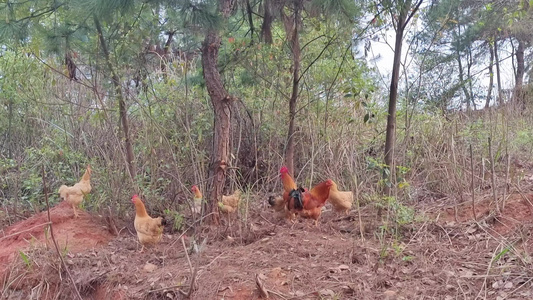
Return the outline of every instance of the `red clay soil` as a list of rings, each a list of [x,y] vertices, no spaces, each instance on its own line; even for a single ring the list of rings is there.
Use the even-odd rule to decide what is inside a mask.
[[[107,243],[113,237],[107,230],[100,218],[91,215],[83,211],[79,211],[79,217],[75,220],[72,208],[66,202],[62,202],[50,209],[51,218],[54,234],[59,246],[62,251],[66,249],[70,252],[81,252]],[[2,276],[8,263],[18,256],[18,251],[26,249],[32,246],[47,245],[52,248],[53,246],[46,224],[48,221],[47,211],[42,212],[8,227],[3,230],[3,237],[0,237],[0,277]]]
[[[523,224],[533,222],[533,194],[525,194],[515,193],[510,195],[505,204],[504,209],[500,203],[501,214],[491,220],[493,230],[500,235],[506,235],[514,231]],[[477,221],[487,218],[490,213],[495,211],[495,206],[491,203],[492,197],[488,197],[481,201],[479,201],[475,204],[476,214]],[[461,223],[474,220],[472,212],[471,203],[467,202],[459,206],[457,210],[457,221]],[[438,218],[445,222],[455,222],[454,209],[450,207]]]

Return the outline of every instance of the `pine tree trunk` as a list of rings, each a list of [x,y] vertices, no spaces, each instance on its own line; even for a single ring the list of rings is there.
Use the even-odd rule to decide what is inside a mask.
[[[112,80],[115,90],[115,94],[118,100],[119,104],[119,114],[121,122],[126,152],[126,161],[129,173],[132,179],[136,174],[134,162],[134,157],[132,143],[129,131],[129,122],[128,122],[126,106],[123,95],[119,77],[115,71],[110,59],[109,49],[108,51],[107,44],[103,36],[103,32],[99,21],[97,17],[93,15],[93,19],[98,33],[99,39],[102,49],[103,54],[108,68],[112,76]]]
[[[490,100],[492,96],[493,85],[494,83],[494,74],[493,70],[494,60],[494,50],[493,46],[489,44],[489,48],[490,56],[488,69],[489,71],[489,84],[486,101],[485,105],[485,109],[489,108],[490,104]]]
[[[519,39],[518,47],[516,51],[517,69],[516,68],[515,83],[514,94],[513,98],[516,104],[524,106],[524,99],[522,91],[523,83],[523,79],[525,71],[524,53],[525,49],[525,42]]]
[[[203,73],[207,89],[214,111],[214,127],[213,146],[209,168],[209,177],[208,188],[210,192],[207,210],[208,213],[213,213],[211,219],[212,223],[219,224],[218,203],[221,200],[227,175],[226,171],[230,150],[231,116],[231,103],[232,99],[228,94],[223,85],[220,74],[217,67],[218,55],[221,44],[221,39],[219,34],[216,30],[212,29],[207,32],[204,42],[202,45],[202,61]],[[232,0],[220,0],[220,9],[223,16],[227,19],[231,11]]]
[[[499,61],[498,52],[497,40],[495,40],[494,43],[494,53],[496,70],[496,74],[497,84],[498,93],[497,104],[502,106],[503,102],[503,95],[501,82],[500,65]]]
[[[294,174],[294,141],[295,125],[296,105],[298,97],[299,87],[300,54],[299,33],[298,29],[300,16],[300,11],[302,3],[301,0],[294,1],[294,8],[292,33],[290,33],[291,39],[291,48],[293,60],[293,80],[291,96],[289,102],[289,124],[286,150],[285,155],[285,163],[290,173]]]

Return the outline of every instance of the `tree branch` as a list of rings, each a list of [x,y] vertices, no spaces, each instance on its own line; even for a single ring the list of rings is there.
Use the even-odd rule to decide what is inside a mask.
[[[47,208],[47,213],[48,221],[50,228],[50,230],[51,238],[55,247],[58,256],[71,282],[74,288],[76,295],[79,300],[83,300],[78,289],[74,280],[60,252],[59,247],[55,238],[51,219],[49,202],[48,197],[48,193],[46,185],[45,174],[44,166],[41,166],[42,172],[42,176],[43,190]]]

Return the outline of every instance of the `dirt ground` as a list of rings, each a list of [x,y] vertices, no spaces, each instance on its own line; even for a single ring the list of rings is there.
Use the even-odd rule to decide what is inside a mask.
[[[310,220],[300,220],[293,226],[268,209],[265,199],[256,199],[240,220],[222,218],[226,225],[217,228],[201,227],[195,234],[191,229],[181,234],[166,234],[159,245],[140,254],[132,220],[117,221],[120,232],[118,236],[111,235],[100,217],[82,213],[80,219],[73,219],[71,209],[61,204],[51,210],[53,224],[69,273],[63,268],[42,226],[36,226],[47,222],[46,214],[42,213],[5,229],[0,241],[0,264],[6,266],[1,274],[1,299],[56,299],[75,299],[75,293],[69,278],[70,274],[84,299],[185,299],[194,280],[191,299],[260,299],[262,290],[271,299],[533,299],[533,271],[531,267],[533,212],[533,190],[528,188],[510,195],[500,215],[490,215],[494,208],[489,194],[476,201],[476,221],[473,217],[471,202],[458,205],[456,218],[453,206],[443,203],[426,203],[416,206],[417,222],[393,229],[386,223],[376,223],[376,213],[369,205],[360,211],[364,235],[360,233],[359,213],[354,210],[348,216],[337,214],[326,207],[317,229]]]

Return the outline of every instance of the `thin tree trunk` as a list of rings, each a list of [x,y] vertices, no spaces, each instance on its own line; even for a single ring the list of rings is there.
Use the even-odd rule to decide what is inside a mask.
[[[165,83],[167,80],[167,72],[166,68],[169,61],[169,55],[171,48],[171,44],[173,40],[174,34],[175,36],[175,31],[169,31],[168,33],[167,31],[168,37],[163,48],[163,54],[161,66],[161,70]]]
[[[298,28],[299,24],[301,4],[302,4],[301,0],[294,1],[294,9],[292,33],[290,34],[291,38],[291,48],[293,59],[293,82],[291,96],[289,102],[289,124],[286,150],[285,157],[285,163],[290,173],[294,174],[294,141],[295,125],[296,105],[298,97],[299,87],[300,54],[299,35]]]
[[[246,3],[246,10],[248,18],[248,22],[250,27],[250,35],[252,43],[253,43],[253,41],[255,29],[253,21],[253,16],[252,18],[253,13],[250,2],[250,0],[247,0]]]
[[[386,185],[384,191],[386,195],[391,195],[391,188],[395,183],[394,151],[395,147],[396,112],[396,107],[398,94],[398,90],[400,67],[402,48],[403,36],[405,28],[424,0],[417,0],[415,6],[411,8],[412,0],[408,0],[400,4],[402,4],[395,30],[396,31],[395,42],[392,76],[391,80],[389,102],[386,133],[385,149],[384,157],[385,163],[389,171],[389,176],[390,185]],[[378,216],[381,216],[381,208],[378,211]]]
[[[461,58],[459,51],[457,51],[457,58],[456,56],[458,63],[459,79],[461,83],[461,87],[465,96],[465,100],[467,107],[467,111],[470,111],[471,109],[471,104],[470,100],[469,93],[465,85],[463,70],[463,68]]]
[[[261,28],[261,39],[267,44],[273,44],[272,27],[273,17],[271,9],[271,1],[273,0],[264,0],[263,3],[263,11],[264,9],[263,22]]]
[[[102,29],[99,21],[97,17],[93,15],[93,17],[98,34],[104,57],[108,68],[112,76],[112,80],[115,90],[115,94],[118,100],[119,104],[119,114],[121,122],[123,134],[124,134],[124,140],[126,151],[126,160],[129,173],[132,179],[136,176],[134,161],[134,157],[132,143],[129,131],[129,125],[126,108],[119,77],[115,71],[110,59],[110,55],[104,38]]]
[[[203,74],[214,111],[214,127],[213,146],[209,168],[209,185],[210,195],[207,210],[208,213],[213,213],[211,219],[212,223],[219,224],[218,203],[221,200],[227,175],[226,171],[230,150],[231,114],[231,103],[232,99],[224,88],[220,74],[217,67],[218,55],[221,44],[221,39],[218,31],[211,29],[207,33],[202,46],[202,60]],[[220,10],[226,19],[229,15],[232,8],[232,0],[220,0]]]
[[[459,81],[460,79],[461,89],[462,89],[465,96],[465,100],[467,107],[467,111],[471,111],[471,104],[469,91],[465,85],[464,72],[463,64],[461,59],[462,57],[460,50],[461,46],[460,43],[461,39],[461,35],[460,26],[458,26],[457,29],[457,33],[456,35],[454,34],[455,39],[457,43],[457,46],[455,47],[456,53],[456,59],[458,63]]]
[[[497,40],[495,40],[494,43],[494,53],[496,69],[496,77],[497,81],[498,97],[497,102],[498,106],[503,104],[503,97],[500,72],[500,66],[498,54]]]
[[[8,119],[7,138],[7,142],[6,142],[8,153],[8,158],[12,159],[13,155],[12,135],[12,131],[13,111],[13,101],[11,98],[8,102]]]
[[[473,110],[477,110],[477,109],[474,97],[473,86],[471,72],[472,67],[473,63],[472,58],[472,51],[471,47],[468,47],[468,54],[467,71],[468,85],[469,87],[468,92],[469,90],[469,95]]]
[[[393,163],[395,143],[396,113],[396,108],[398,92],[400,65],[404,27],[404,23],[406,19],[408,10],[410,6],[410,2],[409,0],[401,10],[396,29],[395,43],[392,74],[390,89],[387,123],[385,149],[385,158],[384,156],[385,163],[389,171],[388,180],[389,178],[390,186],[386,184],[385,191],[385,195],[390,195],[391,187],[394,185],[393,180],[394,167]]]
[[[518,47],[516,51],[517,69],[516,68],[515,81],[514,96],[513,98],[517,104],[524,105],[523,92],[522,94],[523,80],[525,69],[524,55],[525,47],[525,42],[519,39]]]
[[[494,60],[494,50],[493,46],[492,46],[489,41],[489,48],[490,56],[488,69],[489,71],[489,84],[486,101],[485,106],[486,109],[489,108],[492,95],[493,86],[494,82],[494,74],[493,70]]]

